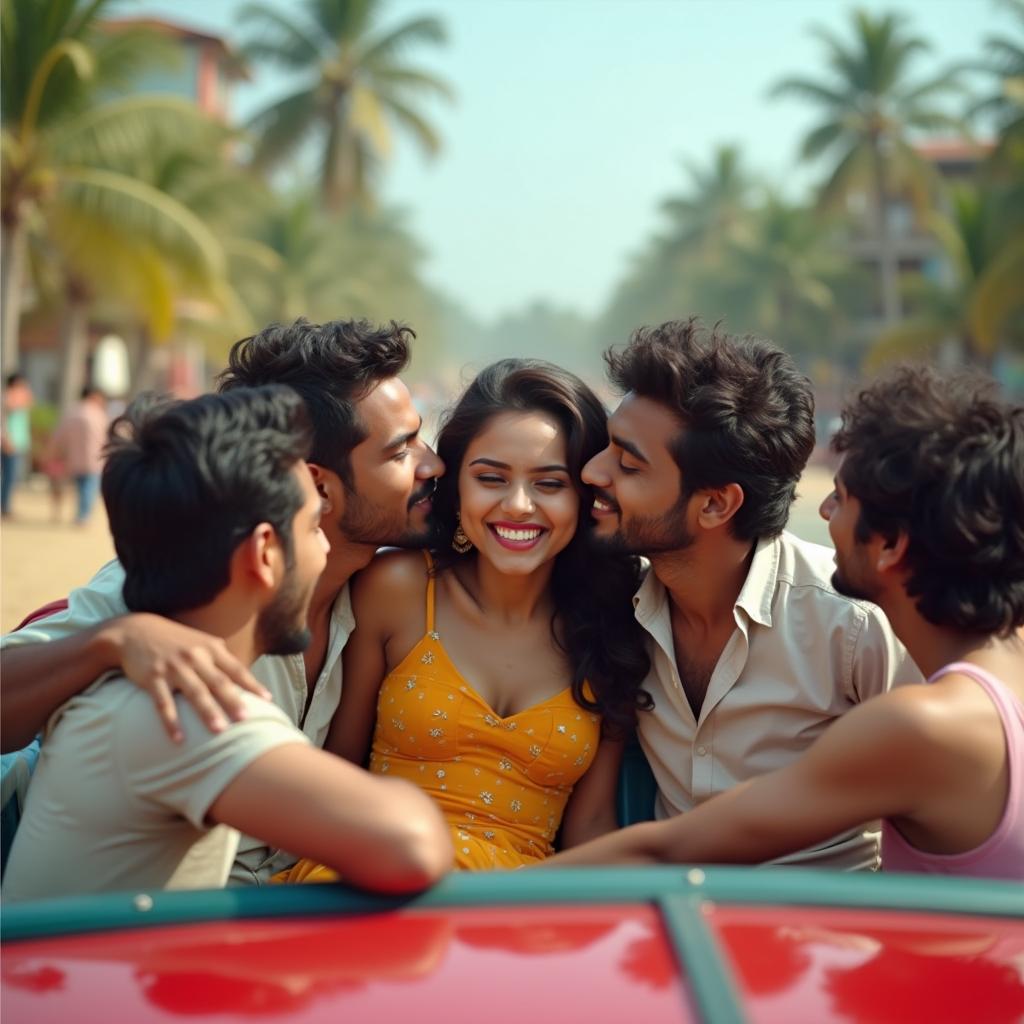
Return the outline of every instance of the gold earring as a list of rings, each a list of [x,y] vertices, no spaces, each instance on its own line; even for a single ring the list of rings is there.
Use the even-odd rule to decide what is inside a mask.
[[[463,529],[459,513],[456,513],[457,521],[457,526],[454,532],[451,544],[452,548],[459,554],[464,554],[472,549],[473,544]]]

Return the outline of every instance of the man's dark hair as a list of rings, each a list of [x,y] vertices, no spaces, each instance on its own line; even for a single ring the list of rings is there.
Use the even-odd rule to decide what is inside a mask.
[[[281,538],[289,563],[293,556],[292,522],[304,499],[291,469],[311,451],[311,428],[301,399],[288,387],[268,386],[180,401],[149,394],[139,396],[111,426],[101,487],[116,551],[126,573],[123,596],[128,609],[170,615],[207,604],[227,585],[233,552],[258,524],[268,522]]]
[[[218,379],[219,391],[269,384],[286,384],[295,390],[305,402],[313,429],[313,444],[310,460],[339,474],[346,487],[353,489],[350,453],[369,433],[357,414],[355,403],[382,380],[398,375],[409,362],[411,340],[416,336],[412,329],[394,321],[378,327],[365,320],[339,320],[317,325],[300,318],[290,325],[272,324],[259,333],[232,345],[227,368]]]
[[[683,498],[699,490],[737,483],[743,488],[744,502],[730,521],[731,534],[741,540],[776,536],[784,530],[800,477],[814,446],[814,400],[811,384],[786,353],[767,343],[750,338],[738,338],[703,328],[696,318],[637,329],[623,350],[610,349],[604,354],[610,379],[619,389],[659,402],[679,419],[681,430],[669,449],[680,470]]]
[[[854,537],[863,543],[874,533],[893,541],[901,531],[907,535],[907,590],[923,617],[935,625],[984,634],[1008,635],[1024,623],[1024,406],[1006,404],[993,380],[973,372],[943,373],[926,366],[901,366],[866,388],[842,411],[842,426],[831,442],[835,451],[845,454],[839,477],[861,506]]]

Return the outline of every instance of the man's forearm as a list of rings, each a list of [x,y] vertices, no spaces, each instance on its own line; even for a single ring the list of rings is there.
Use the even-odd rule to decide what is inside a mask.
[[[644,822],[607,833],[597,838],[563,851],[544,861],[538,867],[565,867],[585,865],[630,864],[644,864],[657,863],[662,860],[658,838],[664,822]]]
[[[63,703],[86,687],[107,670],[117,667],[120,662],[113,623],[102,623],[61,640],[6,647],[0,651],[0,750],[5,753],[26,746],[42,728],[51,714]]]

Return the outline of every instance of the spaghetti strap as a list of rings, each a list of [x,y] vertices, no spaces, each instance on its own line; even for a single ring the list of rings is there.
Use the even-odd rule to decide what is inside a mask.
[[[430,633],[434,632],[435,601],[435,578],[432,571],[433,567],[433,562],[429,551],[424,550],[423,553],[425,558],[427,569],[426,604],[425,614],[426,620],[426,633]]]

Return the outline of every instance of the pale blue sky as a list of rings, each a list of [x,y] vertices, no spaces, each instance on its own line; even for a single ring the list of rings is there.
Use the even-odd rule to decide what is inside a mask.
[[[384,197],[410,211],[412,228],[429,252],[427,278],[486,320],[540,298],[592,315],[604,306],[629,257],[658,225],[658,201],[683,186],[682,161],[705,161],[717,143],[738,142],[753,172],[797,194],[815,180],[816,171],[797,164],[796,145],[815,113],[795,100],[768,101],[769,84],[786,74],[821,72],[819,48],[806,29],[814,22],[843,33],[852,4],[843,0],[392,0],[388,21],[431,12],[444,18],[451,36],[446,48],[416,50],[416,60],[445,75],[459,94],[455,105],[434,103],[428,107],[446,142],[441,157],[429,162],[408,145],[399,145],[383,186]],[[987,34],[1011,30],[1010,19],[994,0],[862,0],[866,9],[903,11],[934,49],[917,64],[922,78],[953,61],[978,57]],[[239,40],[236,17],[242,0],[144,0],[121,6],[123,13],[156,13]],[[255,67],[253,83],[236,89],[233,110],[243,118],[288,86],[275,69]],[[282,11],[299,5],[277,0]]]

